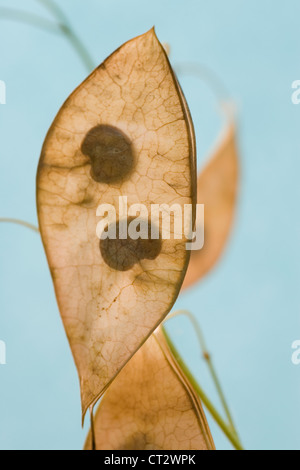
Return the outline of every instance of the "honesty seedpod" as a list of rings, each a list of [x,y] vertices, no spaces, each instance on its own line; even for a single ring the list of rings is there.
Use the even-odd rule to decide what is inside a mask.
[[[129,205],[142,204],[149,208],[151,204],[163,204],[192,205],[190,225],[194,225],[196,196],[196,169],[194,131],[187,105],[164,50],[153,30],[126,43],[101,64],[67,100],[59,112],[46,137],[39,164],[37,178],[37,201],[39,224],[61,314],[80,378],[83,417],[89,406],[95,403],[115,377],[170,311],[179,293],[189,261],[189,253],[186,249],[187,237],[151,240],[138,245],[135,240],[99,240],[96,234],[98,220],[96,212],[99,205],[108,203],[116,205],[120,197],[127,196]]]
[[[214,445],[200,401],[178,366],[167,345],[162,332],[159,330],[151,336],[128,363],[108,389],[100,404],[95,417],[95,446],[97,450],[154,450],[214,450]],[[86,450],[92,450],[92,437],[90,432],[85,446]]]
[[[238,186],[238,153],[236,139],[236,133],[235,124],[230,117],[223,132],[221,140],[216,149],[199,175],[197,187],[197,202],[205,205],[204,234],[205,241],[203,249],[191,252],[191,257],[187,273],[182,288],[185,289],[193,285],[209,272],[215,265],[223,252],[232,227],[236,205]]]

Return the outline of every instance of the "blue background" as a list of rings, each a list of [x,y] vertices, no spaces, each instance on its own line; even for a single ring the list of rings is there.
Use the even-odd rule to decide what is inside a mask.
[[[300,78],[299,26],[300,0],[277,2],[270,0],[150,0],[112,0],[108,2],[92,0],[61,0],[60,4],[97,64],[125,41],[155,26],[159,39],[171,44],[171,63],[196,62],[214,71],[225,84],[237,106],[239,119],[239,142],[242,173],[239,204],[234,229],[225,253],[215,270],[195,288],[179,298],[176,307],[189,309],[196,314],[203,328],[244,445],[249,449],[300,449],[300,368],[291,363],[291,343],[300,337],[299,250],[299,139],[300,107],[291,103],[292,82]],[[55,301],[52,284],[40,239],[37,234],[17,226],[1,224],[0,231],[0,338],[7,344],[7,366],[0,366],[0,449],[81,449],[87,429],[81,430],[78,380]],[[0,107],[0,216],[20,218],[36,224],[35,193],[35,174],[43,139],[59,107],[69,94],[86,77],[86,70],[65,38],[0,18],[0,78],[7,84],[7,104]],[[179,75],[195,122],[200,166],[211,147],[220,127],[215,97],[209,86],[195,77]],[[194,373],[213,400],[219,405],[212,383],[200,356],[195,335],[186,319],[176,319],[169,325],[172,335]],[[51,17],[35,0],[1,0],[0,5],[24,9]],[[217,449],[231,449],[227,440],[209,417]]]

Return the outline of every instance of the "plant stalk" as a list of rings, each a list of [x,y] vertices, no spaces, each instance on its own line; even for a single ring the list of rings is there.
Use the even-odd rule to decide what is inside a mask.
[[[169,348],[175,359],[182,370],[205,406],[221,429],[232,444],[236,450],[244,450],[240,441],[236,433],[232,431],[231,426],[227,425],[210,400],[193,375],[178,351],[166,330],[164,326],[162,326],[162,330]]]

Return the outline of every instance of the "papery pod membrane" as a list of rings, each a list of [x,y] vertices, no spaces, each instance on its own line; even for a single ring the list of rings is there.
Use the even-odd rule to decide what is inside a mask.
[[[197,282],[213,268],[223,252],[232,228],[236,206],[238,187],[239,166],[237,145],[236,140],[236,128],[233,120],[230,120],[226,127],[220,143],[204,168],[199,174],[197,188],[197,204],[204,204],[205,217],[204,218],[204,247],[198,251],[192,251],[189,265],[182,289],[186,289]]]
[[[163,334],[159,331],[151,336],[128,363],[108,389],[101,401],[94,419],[95,439],[96,450],[215,450],[214,443],[199,399],[190,384],[180,370],[165,341]],[[92,438],[90,432],[85,445],[85,450],[92,450]]]
[[[196,195],[195,152],[194,134],[188,108],[165,52],[152,29],[147,33],[128,42],[106,59],[68,99],[59,112],[47,135],[43,148],[37,173],[37,204],[40,230],[53,280],[59,308],[80,378],[83,416],[90,405],[96,402],[109,384],[169,312],[178,295],[187,269],[190,254],[186,250],[186,236],[174,240],[174,225],[171,224],[170,238],[144,241],[118,240],[100,241],[96,229],[101,219],[96,213],[101,204],[111,204],[115,207],[117,219],[121,218],[120,197],[127,197],[127,207],[137,204],[144,204],[150,214],[151,204],[178,204],[183,211],[185,203],[193,206],[189,222],[194,223]]]

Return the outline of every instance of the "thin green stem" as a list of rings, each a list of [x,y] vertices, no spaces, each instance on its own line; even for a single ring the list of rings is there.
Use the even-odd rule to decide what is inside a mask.
[[[82,42],[73,30],[73,29],[66,25],[60,25],[62,32],[70,42],[74,49],[78,54],[85,66],[89,74],[90,74],[95,67],[93,60],[88,52],[88,51]]]
[[[219,379],[214,365],[212,359],[211,355],[208,350],[204,336],[201,328],[199,324],[194,315],[190,312],[186,310],[180,310],[172,314],[167,318],[167,320],[179,315],[185,315],[189,320],[192,324],[200,345],[202,351],[203,357],[208,367],[215,386],[230,426],[232,430],[238,438],[238,433],[235,426],[234,422]]]
[[[64,24],[68,24],[69,26],[69,21],[67,17],[59,6],[58,4],[51,0],[35,0],[43,6],[60,22]]]
[[[169,348],[175,359],[197,394],[198,394],[201,400],[212,416],[221,429],[232,444],[236,450],[243,450],[242,445],[235,433],[231,429],[225,422],[212,403],[193,375],[183,359],[182,358],[170,337],[167,332],[164,326],[162,326],[162,330]]]
[[[39,233],[39,228],[25,221],[19,220],[20,219],[6,218],[0,218],[0,223],[10,223],[20,225],[27,228]]]
[[[58,20],[59,26],[62,32],[70,42],[82,60],[88,71],[91,72],[95,67],[94,62],[85,46],[78,36],[74,31],[67,17],[63,11],[55,1],[51,0],[36,0],[41,4],[50,11],[57,20]]]
[[[89,74],[95,67],[94,62],[85,46],[73,29],[62,10],[54,2],[47,0],[38,0],[50,9],[54,15],[57,21],[55,22],[34,14],[21,10],[17,10],[9,8],[0,8],[0,19],[7,19],[24,23],[28,25],[37,27],[51,33],[60,34],[64,35],[78,55],[88,72]]]
[[[28,25],[34,26],[52,33],[61,34],[61,29],[59,25],[50,20],[48,20],[38,15],[32,14],[22,10],[17,10],[9,8],[4,8],[0,7],[0,19],[6,19],[24,23]]]

